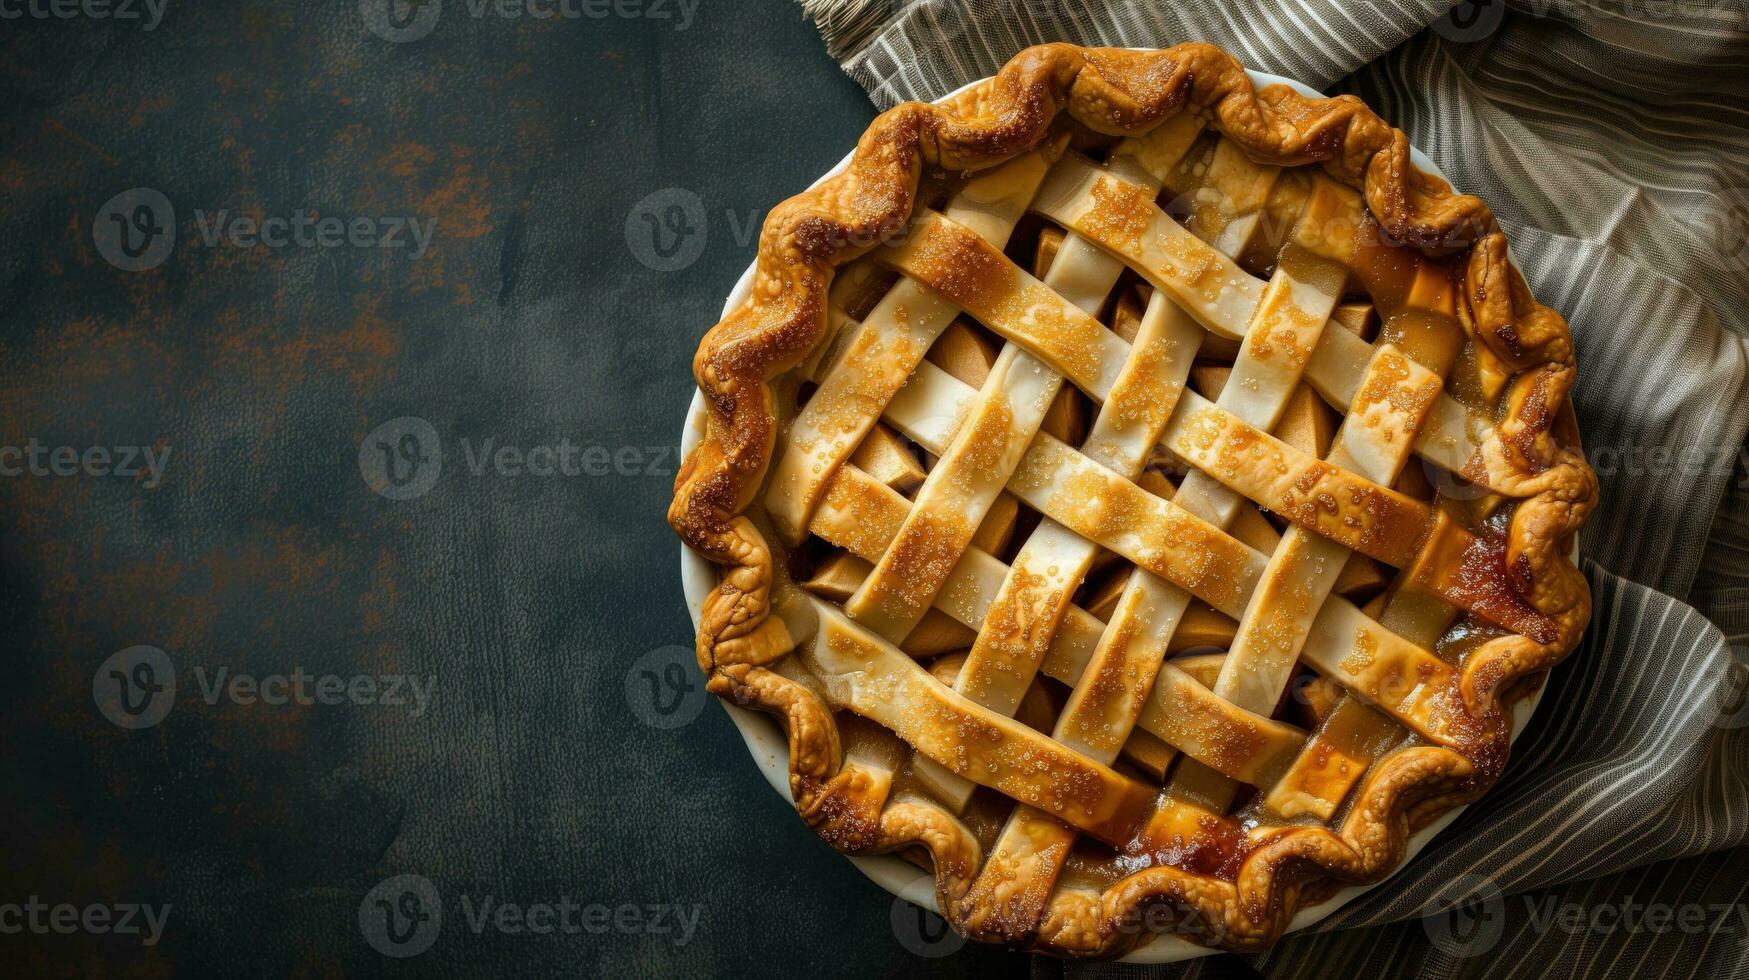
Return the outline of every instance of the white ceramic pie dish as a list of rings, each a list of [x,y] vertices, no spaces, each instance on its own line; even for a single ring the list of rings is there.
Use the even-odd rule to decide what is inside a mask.
[[[766,780],[785,799],[790,801],[788,743],[782,729],[771,716],[718,701],[737,727]],[[936,912],[933,875],[896,856],[847,857],[859,870],[891,894]],[[681,583],[695,630],[698,626],[703,599],[717,585],[717,570],[706,558],[681,545]],[[1219,952],[1167,934],[1122,958],[1121,963],[1160,964],[1190,959]],[[1362,894],[1390,880],[1389,876],[1371,885],[1344,887],[1326,901],[1299,911],[1283,934],[1302,930],[1322,920]],[[694,392],[679,442],[682,455],[690,452],[702,436],[705,418],[702,393]],[[1456,807],[1410,838],[1402,867],[1467,808]],[[1512,737],[1515,741],[1532,716],[1547,685],[1538,685],[1534,692],[1514,704]],[[1324,97],[1322,93],[1296,80],[1248,69],[1247,73],[1257,88],[1282,83],[1310,97]],[[728,296],[723,309],[724,317],[747,300],[755,267],[750,263]],[[1423,170],[1447,180],[1441,169],[1417,149],[1411,148],[1412,161]],[[848,153],[835,167],[814,182],[814,186],[843,170],[852,158]],[[941,103],[978,83],[974,81],[937,101]]]

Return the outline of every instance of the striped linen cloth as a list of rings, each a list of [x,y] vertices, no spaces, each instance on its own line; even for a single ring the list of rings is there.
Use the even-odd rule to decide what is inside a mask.
[[[1537,296],[1569,317],[1582,368],[1574,402],[1604,496],[1581,540],[1596,611],[1585,643],[1556,671],[1501,783],[1387,883],[1259,957],[1217,956],[1167,968],[1035,961],[1035,973],[1081,977],[1586,977],[1749,978],[1749,708],[1742,703],[1749,662],[1749,392],[1749,22],[1743,0],[1541,0],[1450,9],[1438,0],[1221,0],[1202,4],[1081,0],[803,0],[832,53],[883,109],[905,99],[931,99],[993,72],[1021,47],[1053,39],[1108,46],[1164,46],[1193,39],[1217,43],[1250,66],[1364,98],[1467,190],[1490,201]]]

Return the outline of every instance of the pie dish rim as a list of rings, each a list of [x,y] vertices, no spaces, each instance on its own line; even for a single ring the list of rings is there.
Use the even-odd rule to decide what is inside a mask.
[[[792,802],[789,787],[789,747],[782,728],[771,716],[714,698],[726,710],[767,783],[787,802]],[[1470,807],[1469,802],[1451,809],[1409,837],[1402,861],[1387,876],[1368,884],[1346,884],[1324,901],[1302,906],[1282,932],[1282,938],[1315,925],[1365,893],[1386,884],[1411,863],[1425,847]],[[938,914],[933,874],[893,854],[865,856],[837,852],[887,893]],[[1174,934],[1163,934],[1114,961],[1142,965],[1156,965],[1189,960],[1221,952],[1219,948],[1201,945]],[[715,585],[718,569],[707,558],[680,542],[680,572],[689,615],[696,632],[704,598]],[[683,459],[702,438],[705,415],[703,393],[695,387],[684,419],[679,450]],[[1513,704],[1511,738],[1514,745],[1535,712],[1548,685],[1540,682],[1530,693]],[[1247,67],[1245,72],[1257,89],[1280,83],[1312,99],[1330,96],[1296,79]],[[726,317],[747,301],[758,262],[756,255],[729,290],[721,315]],[[1411,159],[1416,167],[1457,187],[1437,164],[1411,143]],[[809,185],[810,190],[846,169],[854,158],[854,148]],[[940,106],[995,76],[987,76],[970,82],[932,101]],[[1160,50],[1152,47],[1129,47],[1130,52]],[[1577,533],[1571,555],[1576,561],[1579,551]]]
[[[712,697],[727,712],[764,779],[786,803],[793,803],[789,787],[789,747],[783,730],[771,716]],[[1387,884],[1472,804],[1466,803],[1451,809],[1409,837],[1402,862],[1386,877],[1365,885],[1344,885],[1326,900],[1300,907],[1281,937],[1312,927],[1364,893]],[[853,864],[863,875],[890,894],[938,914],[933,874],[893,854],[863,856],[831,849]],[[1112,961],[1141,965],[1161,965],[1221,953],[1221,949],[1197,944],[1169,932]],[[698,628],[704,596],[714,587],[718,568],[686,544],[680,543],[680,571],[683,590],[694,631]],[[684,421],[680,448],[682,456],[700,441],[705,414],[702,393],[695,391]],[[1512,742],[1513,746],[1534,715],[1547,688],[1545,681],[1513,705]],[[730,293],[729,309],[745,297],[753,266]],[[1577,535],[1571,556],[1578,557]]]

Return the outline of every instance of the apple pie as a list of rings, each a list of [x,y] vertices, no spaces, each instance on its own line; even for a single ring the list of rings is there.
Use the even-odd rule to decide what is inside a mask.
[[[1532,296],[1487,205],[1415,167],[1407,139],[1354,97],[1310,98],[1284,86],[1256,87],[1235,59],[1205,44],[1133,52],[1051,44],[1022,51],[995,76],[938,105],[904,103],[873,120],[844,169],[775,209],[762,229],[750,298],[704,336],[693,365],[706,410],[703,438],[679,472],[668,521],[719,573],[701,611],[696,655],[713,693],[775,716],[788,736],[791,791],[799,814],[826,842],[851,855],[896,853],[930,870],[942,915],[966,936],[1063,955],[1116,957],[1164,934],[1240,951],[1274,943],[1297,910],[1399,866],[1410,834],[1489,789],[1509,756],[1512,708],[1576,645],[1590,615],[1589,592],[1571,554],[1597,493],[1568,400],[1576,365],[1567,323]]]

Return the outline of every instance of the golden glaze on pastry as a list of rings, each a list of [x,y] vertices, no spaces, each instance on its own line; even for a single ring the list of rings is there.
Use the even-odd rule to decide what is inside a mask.
[[[763,228],[750,300],[706,334],[693,365],[707,408],[705,434],[677,477],[669,523],[721,572],[702,609],[697,654],[714,693],[775,715],[789,736],[792,792],[800,815],[828,842],[852,855],[902,851],[933,870],[941,912],[966,935],[1063,955],[1119,956],[1164,930],[1232,949],[1272,944],[1307,894],[1387,875],[1401,860],[1410,831],[1487,790],[1507,759],[1511,716],[1499,693],[1571,652],[1589,619],[1589,592],[1567,551],[1595,502],[1596,481],[1567,434],[1575,366],[1566,323],[1530,295],[1485,204],[1412,167],[1407,139],[1352,97],[1309,99],[1281,86],[1257,91],[1236,61],[1206,44],[1139,53],[1054,44],[1023,50],[995,77],[939,106],[905,103],[875,119],[843,172],[776,208]]]

